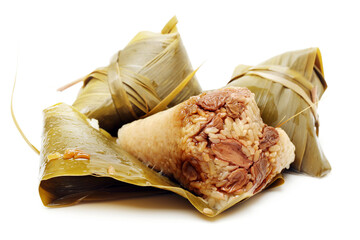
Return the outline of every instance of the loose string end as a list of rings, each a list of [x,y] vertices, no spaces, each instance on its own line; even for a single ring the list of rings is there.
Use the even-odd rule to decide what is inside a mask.
[[[85,78],[80,78],[67,84],[57,89],[57,91],[61,92],[69,88],[78,83],[83,81],[84,79]]]
[[[14,83],[11,96],[11,113],[13,121],[17,129],[18,130],[22,137],[28,145],[33,151],[39,155],[40,153],[40,152],[28,139],[25,135],[21,128],[20,127],[15,116],[14,110],[13,107],[13,97],[16,84],[17,75],[18,63],[17,64],[15,76]]]
[[[280,127],[292,119],[296,117],[302,113],[316,105],[318,102],[316,102],[312,104],[307,107],[301,111],[297,113],[283,122],[277,125],[276,128]]]

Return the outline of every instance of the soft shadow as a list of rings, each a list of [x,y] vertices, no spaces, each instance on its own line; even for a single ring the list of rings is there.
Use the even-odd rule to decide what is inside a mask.
[[[173,193],[164,193],[153,195],[137,197],[117,199],[110,200],[104,201],[99,201],[83,202],[79,205],[86,205],[91,207],[95,207],[98,209],[102,207],[106,208],[110,208],[113,210],[127,208],[131,208],[141,210],[150,209],[155,211],[153,212],[160,211],[177,211],[186,212],[190,215],[197,212],[197,210],[193,208],[189,201],[182,197]]]
[[[166,192],[159,193],[155,195],[131,197],[131,198],[112,199],[99,201],[85,201],[68,207],[85,206],[98,209],[104,208],[104,210],[111,209],[111,211],[120,211],[126,208],[137,210],[153,210],[155,214],[157,212],[171,211],[175,214],[180,212],[192,217],[198,218],[208,222],[217,222],[235,215],[239,215],[247,209],[252,207],[266,200],[266,195],[282,190],[278,188],[268,189],[253,196],[245,201],[238,203],[225,211],[214,217],[207,217],[194,208],[188,200],[174,193]]]
[[[125,198],[120,198],[98,201],[87,201],[79,203],[79,205],[85,205],[91,207],[89,208],[95,207],[98,209],[104,208],[104,210],[108,209],[112,209],[112,211],[120,210],[126,208],[141,210],[151,210],[155,213],[158,211],[172,211],[176,213],[180,212],[203,220],[209,222],[217,222],[235,215],[242,215],[244,211],[255,206],[256,204],[260,205],[262,201],[266,201],[266,197],[270,194],[283,191],[283,186],[264,190],[263,191],[242,202],[238,203],[215,217],[208,217],[202,214],[194,208],[188,200],[176,194],[170,192],[162,191],[155,193],[150,191],[147,196],[137,196]],[[293,178],[293,176],[303,176],[307,177],[307,175],[288,171],[284,176],[286,185],[287,178]]]

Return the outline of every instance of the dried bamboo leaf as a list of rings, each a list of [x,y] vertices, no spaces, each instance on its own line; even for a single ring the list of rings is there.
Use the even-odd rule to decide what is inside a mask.
[[[176,28],[177,20],[175,16],[166,24],[161,33],[141,32],[136,35],[123,50],[119,51],[113,58],[109,66],[95,70],[84,78],[84,84],[73,106],[90,118],[94,118],[98,120],[101,127],[114,134],[118,128],[125,123],[132,121],[146,115],[173,91],[193,70],[184,47]],[[201,90],[200,86],[195,77],[175,96],[172,96],[172,101],[167,105],[170,107],[179,103],[194,95],[199,94]]]

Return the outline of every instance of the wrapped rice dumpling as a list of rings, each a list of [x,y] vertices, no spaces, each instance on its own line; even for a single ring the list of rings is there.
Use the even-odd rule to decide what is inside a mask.
[[[328,173],[331,169],[330,165],[324,154],[318,141],[319,119],[317,112],[317,104],[327,87],[325,80],[321,56],[320,52],[318,48],[311,48],[307,49],[285,53],[270,59],[254,67],[243,65],[239,65],[235,70],[231,80],[227,86],[247,87],[251,92],[255,93],[255,98],[260,110],[263,121],[270,126],[276,126],[285,120],[295,115],[305,109],[311,107],[310,109],[291,119],[285,123],[282,127],[296,147],[295,161],[290,165],[293,170],[306,173],[312,176],[323,176]]]
[[[148,114],[155,107],[161,105],[161,110],[164,110],[167,106],[171,107],[187,99],[191,96],[199,94],[202,91],[195,77],[185,86],[181,86],[182,81],[193,72],[193,70],[182,42],[176,28],[177,20],[175,16],[166,24],[161,33],[145,32],[138,33],[123,50],[119,51],[113,58],[109,66],[98,69],[83,78],[83,86],[73,106],[90,118],[94,118],[99,121],[100,127],[111,133],[115,133],[120,126],[139,118],[144,115]],[[164,105],[159,103],[165,98],[170,98],[169,105]],[[173,92],[178,86],[182,91]]]
[[[125,125],[119,130],[117,142],[121,148],[132,154],[151,168],[175,180],[185,187],[204,199],[208,205],[208,212],[216,212],[235,202],[253,195],[265,188],[284,168],[288,168],[294,159],[294,147],[283,129],[270,127],[263,123],[253,95],[248,89],[231,87],[201,94],[190,99],[170,109],[140,120]]]

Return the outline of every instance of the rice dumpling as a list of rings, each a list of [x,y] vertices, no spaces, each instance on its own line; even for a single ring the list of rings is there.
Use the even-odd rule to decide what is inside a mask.
[[[246,87],[254,93],[257,105],[259,106],[263,121],[270,126],[276,126],[282,123],[284,120],[289,119],[282,127],[296,147],[295,160],[291,165],[291,169],[318,177],[326,175],[331,169],[330,165],[322,150],[318,139],[319,127],[319,117],[317,113],[317,105],[327,87],[324,77],[324,73],[320,51],[317,47],[303,50],[288,52],[272,58],[254,67],[244,65],[240,65],[236,68],[230,81],[227,86]],[[310,108],[294,118],[290,118],[306,108]]]
[[[170,109],[140,120],[125,125],[119,130],[117,142],[121,148],[138,158],[151,168],[177,181],[184,187],[190,190],[207,201],[211,209],[221,210],[229,203],[257,193],[263,189],[277,175],[294,160],[294,147],[283,129],[270,127],[263,123],[253,95],[247,88],[230,87],[201,94],[190,99]]]
[[[177,21],[175,16],[166,24],[161,33],[145,32],[138,33],[123,50],[119,51],[112,59],[110,64],[106,67],[99,68],[83,78],[83,85],[76,100],[73,104],[78,110],[90,118],[98,119],[100,127],[113,134],[124,124],[139,118],[149,113],[152,109],[160,104],[163,99],[167,97],[172,99],[167,106],[161,105],[163,110],[167,107],[173,106],[187,99],[191,96],[199,94],[201,91],[200,85],[194,76],[190,82],[183,87],[179,93],[173,93],[173,90],[177,88],[186,77],[190,75],[193,71],[192,67],[176,27]]]
[[[117,145],[114,138],[100,128],[91,120],[71,106],[61,103],[50,107],[44,110],[44,128],[42,139],[40,174],[40,181],[39,191],[41,199],[44,205],[50,207],[55,207],[71,205],[84,201],[114,199],[162,193],[166,191],[171,191],[189,200],[194,207],[206,216],[213,217],[237,203],[250,197],[253,193],[249,192],[235,196],[220,208],[216,208],[213,204],[185,189],[164,175],[148,167],[135,157]],[[276,186],[283,183],[281,176],[277,174],[266,186]],[[263,172],[262,167],[252,170],[256,175],[260,176],[257,172]],[[279,161],[284,165],[290,164],[291,158],[289,162]],[[261,174],[261,179],[266,178],[267,183],[270,175],[264,178]],[[283,141],[280,133],[279,143]],[[154,143],[154,139],[146,144]]]

